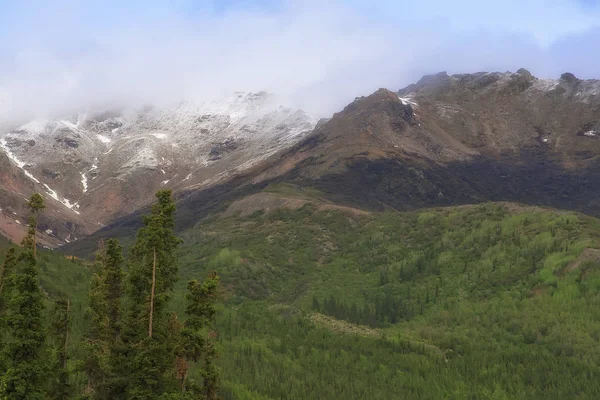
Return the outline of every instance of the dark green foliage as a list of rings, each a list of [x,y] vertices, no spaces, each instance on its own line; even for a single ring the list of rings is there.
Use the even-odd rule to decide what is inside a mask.
[[[7,250],[4,261],[1,268],[0,275],[0,313],[3,313],[4,309],[5,309],[7,296],[5,295],[6,291],[10,290],[11,284],[10,279],[14,271],[17,261],[16,249],[12,247]]]
[[[120,334],[121,312],[121,304],[123,293],[123,280],[124,272],[122,271],[124,260],[122,253],[122,248],[117,239],[112,238],[107,241],[106,248],[104,269],[101,273],[101,277],[104,288],[106,305],[107,325],[108,332],[106,338],[110,344],[114,344],[118,339]]]
[[[416,213],[388,213],[359,216],[338,212],[317,212],[309,208],[295,211],[282,210],[246,218],[213,219],[186,234],[180,271],[184,278],[202,264],[206,271],[216,268],[228,293],[228,308],[219,319],[220,345],[227,356],[220,359],[225,399],[297,399],[484,398],[529,399],[595,398],[600,389],[599,337],[600,322],[600,264],[594,261],[569,270],[584,248],[600,248],[600,224],[594,219],[570,213],[551,212],[510,205],[488,205],[424,211]],[[315,309],[330,315],[337,319],[314,314]]]
[[[33,214],[36,215],[42,210],[45,208],[44,200],[42,196],[38,193],[33,193],[28,202],[28,207]]]
[[[322,313],[333,316],[338,319],[345,320],[357,324],[370,326],[375,328],[397,323],[402,319],[409,318],[417,314],[422,314],[423,309],[419,306],[412,310],[401,299],[388,296],[376,299],[374,305],[358,305],[354,302],[351,305],[338,301],[335,297],[331,296],[320,302],[315,296],[313,299],[313,310]],[[429,303],[429,295],[427,294],[425,304]]]
[[[12,247],[6,251],[5,258],[0,271],[0,331],[5,332],[7,327],[6,315],[7,311],[8,303],[10,299],[10,293],[12,286],[11,278],[17,262],[16,249]],[[5,371],[7,367],[7,361],[4,355],[6,343],[6,335],[0,335],[0,371]]]
[[[124,347],[120,340],[121,322],[121,312],[123,292],[122,282],[124,273],[122,269],[124,261],[122,254],[122,247],[116,239],[109,239],[106,243],[106,247],[102,246],[97,255],[97,262],[98,272],[93,276],[89,294],[90,305],[88,311],[88,317],[90,322],[86,340],[86,354],[84,359],[83,368],[88,378],[87,391],[92,393],[91,397],[98,399],[111,399],[124,389],[123,376],[119,375],[122,363],[121,354]]]
[[[70,373],[68,363],[68,351],[71,310],[71,301],[68,299],[59,299],[54,302],[54,307],[51,313],[50,333],[53,339],[54,345],[54,355],[53,364],[50,373],[52,377],[49,388],[48,398],[58,400],[66,400],[71,398],[73,389],[69,381]]]
[[[177,264],[175,256],[175,250],[181,241],[173,234],[175,205],[172,199],[170,190],[160,190],[156,195],[158,202],[153,205],[151,215],[144,217],[144,227],[138,231],[136,243],[132,249],[129,264],[129,282],[128,287],[129,303],[128,320],[123,339],[127,348],[127,361],[132,362],[128,366],[129,380],[127,389],[128,397],[134,399],[149,399],[157,393],[167,393],[174,390],[177,386],[174,372],[176,343],[169,340],[169,320],[166,306],[177,278]]]
[[[86,375],[88,381],[86,391],[94,394],[93,398],[103,399],[108,398],[105,385],[108,373],[108,361],[110,356],[107,338],[109,336],[108,325],[108,318],[105,291],[102,280],[99,275],[95,274],[92,278],[89,293],[89,308],[87,311],[87,315],[89,322],[89,327],[86,336],[84,347],[84,356],[82,368]]]
[[[156,255],[156,283],[154,303],[154,324],[158,326],[164,322],[164,308],[171,294],[173,286],[177,279],[177,265],[175,257],[175,250],[181,241],[173,233],[175,204],[171,198],[171,190],[160,190],[156,195],[158,202],[153,205],[151,215],[143,217],[144,225],[138,232],[137,240],[131,251],[131,256],[129,262],[129,279],[128,292],[130,299],[130,317],[135,339],[140,340],[146,335],[149,318],[150,302],[152,283],[152,276],[154,265],[154,255]]]
[[[7,321],[9,340],[7,348],[8,368],[2,379],[2,390],[4,398],[17,400],[28,399],[45,399],[46,382],[48,370],[48,354],[45,343],[46,339],[43,317],[44,306],[42,293],[39,286],[38,273],[35,259],[32,251],[26,251],[21,258],[25,265],[21,273],[13,275],[12,280],[14,288],[8,306]]]
[[[215,334],[213,329],[218,295],[219,276],[216,272],[212,272],[203,283],[193,280],[188,283],[186,298],[186,314],[188,318],[181,333],[182,344],[181,357],[188,362],[201,362],[200,368],[202,379],[201,391],[193,390],[198,385],[194,382],[186,381],[187,375],[187,369],[180,374],[180,378],[183,391],[202,393],[207,400],[213,400],[217,398],[218,392],[218,370],[215,364],[217,353],[214,340]]]
[[[225,399],[465,399],[597,399],[600,392],[600,265],[597,261],[600,247],[600,224],[594,219],[571,213],[499,204],[474,206],[416,212],[361,215],[331,211],[317,211],[309,207],[294,211],[284,210],[242,218],[210,218],[184,234],[184,243],[176,252],[183,281],[177,283],[151,340],[139,339],[140,351],[131,351],[128,345],[121,353],[126,383],[136,382],[128,397],[170,399],[199,398],[207,376],[202,357],[211,354],[212,348],[187,347],[198,351],[200,362],[185,361],[183,336],[193,337],[193,318],[178,320],[172,310],[182,316],[191,303],[185,282],[217,270],[224,289],[225,309],[217,313],[215,347],[224,357],[211,358],[221,375],[220,394]],[[74,301],[82,293],[75,272],[88,273],[85,267],[40,253],[43,287],[52,294],[72,286]],[[157,372],[158,379],[132,372],[127,358],[133,354],[138,366]],[[148,350],[179,355],[176,361],[168,355],[171,365],[156,364]],[[210,338],[211,329],[203,325],[198,341]],[[182,395],[178,371],[189,375]],[[74,337],[83,330],[74,312]],[[139,326],[140,336],[147,337],[147,318]],[[82,354],[74,341],[70,341],[74,359]],[[79,391],[83,391],[87,381],[75,380]],[[144,305],[148,305],[150,284],[146,286]],[[192,286],[198,294],[202,283]],[[128,398],[125,393],[110,398]]]
[[[28,202],[28,207],[32,215],[29,220],[28,229],[26,236],[22,239],[21,245],[26,248],[31,248],[33,252],[33,257],[35,258],[37,254],[37,244],[36,240],[37,224],[38,223],[37,219],[39,212],[45,208],[44,200],[42,196],[37,193],[33,193]]]

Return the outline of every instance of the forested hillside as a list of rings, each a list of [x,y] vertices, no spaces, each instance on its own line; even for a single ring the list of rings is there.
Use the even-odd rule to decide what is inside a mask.
[[[424,399],[595,399],[600,393],[600,225],[597,219],[579,214],[504,203],[489,204],[409,212],[366,213],[351,209],[325,209],[310,204],[294,209],[282,208],[243,216],[236,212],[207,218],[185,232],[174,256],[179,278],[167,308],[182,315],[189,311],[185,282],[217,270],[221,280],[221,304],[216,315],[216,365],[221,377],[220,396],[225,399],[381,399],[399,398]],[[81,367],[89,351],[86,340],[94,323],[88,298],[90,278],[99,264],[43,251],[38,254],[41,287],[48,298],[60,297],[72,300],[68,352],[71,393],[85,393],[89,381]],[[127,241],[125,256],[131,260],[141,243],[139,238]],[[192,366],[189,377],[202,380],[202,368]],[[123,268],[131,276],[132,263]]]
[[[218,270],[227,293],[227,306],[220,318],[219,331],[224,356],[221,361],[226,399],[383,399],[398,398],[431,399],[503,399],[596,398],[600,393],[599,377],[600,301],[600,226],[595,219],[577,214],[506,204],[486,204],[408,213],[356,214],[338,211],[318,211],[310,206],[294,211],[281,209],[268,214],[258,212],[247,218],[236,216],[204,222],[186,234],[181,253],[181,274],[190,274],[199,267]]]

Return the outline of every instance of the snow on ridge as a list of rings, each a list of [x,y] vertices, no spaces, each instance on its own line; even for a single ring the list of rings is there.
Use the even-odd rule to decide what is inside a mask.
[[[77,205],[77,203],[73,204],[67,199],[65,197],[62,201],[56,192],[47,185],[47,184],[43,183],[46,189],[48,195],[49,195],[54,199],[64,205],[75,213],[80,214],[78,211],[72,209]]]
[[[111,142],[111,139],[107,137],[100,134],[97,134],[97,138],[103,143],[107,144]]]
[[[78,126],[75,124],[67,120],[61,120],[60,122],[64,125],[72,130],[78,130]]]
[[[532,87],[533,87],[541,91],[550,91],[556,88],[560,83],[558,80],[552,79],[537,79],[534,83]]]
[[[417,107],[419,105],[411,99],[412,98],[406,97],[402,97],[398,96],[403,105],[409,105]]]
[[[3,138],[1,139],[0,140],[0,146],[6,153],[10,160],[11,160],[23,171],[26,176],[32,180],[37,183],[40,183],[40,181],[34,177],[31,173],[24,168],[26,164],[25,162],[21,162],[12,152],[7,145],[7,141]]]

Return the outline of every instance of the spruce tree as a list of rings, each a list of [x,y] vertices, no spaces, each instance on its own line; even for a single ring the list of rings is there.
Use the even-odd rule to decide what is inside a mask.
[[[2,387],[3,397],[8,400],[34,400],[46,398],[45,392],[47,373],[46,363],[47,355],[45,346],[46,338],[43,321],[43,296],[39,286],[37,266],[33,251],[29,250],[24,253],[22,260],[25,265],[21,273],[13,275],[12,279],[14,289],[8,307],[7,323],[10,339],[7,349],[8,369],[2,379]]]
[[[177,388],[173,367],[175,363],[175,343],[169,339],[169,317],[165,309],[172,292],[173,286],[177,279],[177,268],[175,251],[180,242],[173,232],[174,222],[175,204],[172,199],[170,190],[160,190],[156,195],[158,202],[153,205],[151,214],[143,219],[144,226],[138,231],[136,243],[132,249],[129,264],[128,297],[129,305],[127,325],[123,334],[123,338],[129,350],[126,355],[128,368],[122,375],[128,374],[128,399],[153,399],[158,394],[169,393]]]
[[[87,376],[88,382],[84,392],[94,398],[104,398],[103,393],[108,365],[108,350],[107,343],[101,339],[106,336],[108,323],[107,320],[106,303],[100,277],[94,273],[90,284],[89,295],[89,308],[86,315],[89,320],[89,328],[84,345],[85,355],[84,355],[82,368]]]
[[[88,384],[86,391],[92,398],[101,399],[113,398],[113,394],[123,391],[120,377],[114,373],[120,362],[119,357],[121,350],[120,340],[121,314],[121,306],[123,294],[122,280],[124,274],[122,268],[123,263],[122,248],[117,239],[108,239],[106,247],[102,246],[97,254],[97,265],[98,271],[92,278],[89,294],[90,305],[88,312],[90,324],[85,343],[86,354],[84,360],[84,369],[88,378]]]
[[[38,223],[38,216],[41,211],[45,208],[44,200],[42,196],[38,193],[34,193],[30,198],[27,205],[32,215],[31,216],[29,222],[27,235],[23,238],[22,245],[23,247],[32,249],[34,258],[38,255],[36,251],[37,247],[36,235]]]
[[[7,323],[6,316],[11,286],[11,277],[17,262],[16,252],[14,247],[12,247],[7,250],[0,274],[0,332],[6,332]],[[3,357],[5,352],[5,334],[0,337],[0,362],[0,373],[4,373],[6,371],[7,361],[5,357]]]
[[[219,277],[217,273],[213,271],[202,284],[196,280],[189,281],[186,296],[186,314],[188,318],[185,323],[181,334],[182,340],[182,356],[188,362],[200,362],[203,381],[199,390],[197,384],[193,382],[187,385],[187,368],[184,374],[178,374],[182,391],[190,391],[195,395],[201,395],[208,400],[216,400],[218,393],[218,371],[215,364],[215,359],[217,355],[214,339],[216,335],[212,329],[215,320],[216,308],[216,303],[218,299],[218,291]],[[202,393],[193,393],[198,391]]]
[[[67,349],[68,348],[71,311],[71,301],[67,298],[55,300],[51,318],[51,333],[55,343],[54,348],[54,364],[51,371],[52,381],[49,390],[49,398],[57,400],[66,400],[72,397],[72,388],[69,381],[68,356]]]
[[[0,274],[0,301],[2,301],[3,295],[10,285],[9,279],[13,272],[16,264],[17,263],[16,250],[13,246],[7,250]],[[3,307],[5,303],[3,301],[0,305],[0,313],[3,312]]]
[[[13,273],[10,279],[12,288],[10,299],[7,304],[6,323],[10,341],[6,349],[8,365],[8,369],[2,378],[1,390],[4,398],[10,400],[29,399],[33,400],[46,398],[47,368],[46,335],[43,322],[43,295],[39,285],[38,272],[36,260],[36,243],[37,217],[40,211],[45,207],[42,197],[37,193],[32,195],[28,204],[32,214],[28,228],[28,232],[23,241],[25,250],[18,260],[25,264],[20,274]]]

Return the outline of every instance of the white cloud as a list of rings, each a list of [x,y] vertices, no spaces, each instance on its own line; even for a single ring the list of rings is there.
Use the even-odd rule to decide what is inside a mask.
[[[273,9],[233,8],[221,14],[189,9],[191,2],[182,1],[177,9],[156,1],[126,3],[65,0],[50,3],[24,0],[28,4],[10,12],[11,23],[1,28],[14,39],[0,44],[5,56],[0,59],[0,119],[54,113],[60,111],[115,105],[170,102],[186,99],[200,99],[235,91],[269,90],[281,94],[294,103],[318,114],[328,115],[356,97],[382,87],[398,88],[419,78],[422,74],[440,71],[463,72],[525,68],[544,76],[553,76],[568,68],[572,72],[589,76],[600,69],[597,45],[600,34],[593,28],[600,19],[596,9],[586,9],[572,0],[507,0],[501,3],[490,3],[472,0],[440,1],[377,1],[378,9],[368,8],[366,1],[326,2],[291,0]]]

